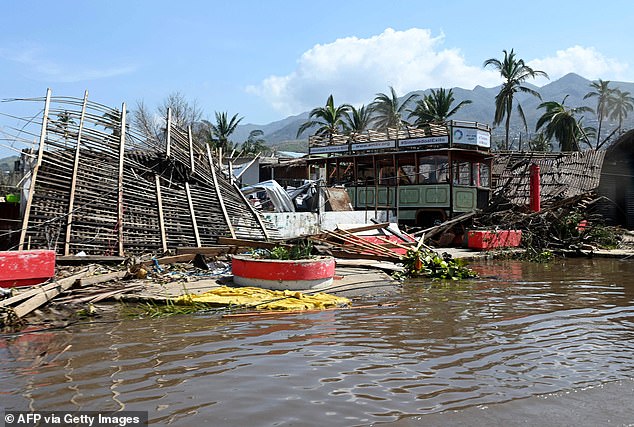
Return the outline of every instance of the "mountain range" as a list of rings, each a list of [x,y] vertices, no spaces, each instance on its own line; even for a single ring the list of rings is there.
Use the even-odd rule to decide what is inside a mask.
[[[541,102],[550,101],[562,102],[567,95],[565,106],[570,107],[588,106],[593,109],[596,107],[596,97],[584,99],[585,95],[594,90],[590,86],[592,81],[574,73],[570,73],[541,87],[534,86],[529,83],[524,84],[537,92],[541,95],[541,100],[529,94],[519,93],[516,97],[516,102],[520,103],[526,116],[529,133],[534,133],[537,120],[545,110],[537,108]],[[263,138],[269,146],[274,147],[278,150],[284,150],[306,152],[308,130],[299,141],[296,137],[297,130],[309,117],[309,111],[264,125],[245,124],[238,127],[232,136],[233,140],[237,142],[246,140],[250,132],[255,129],[263,130]],[[453,91],[456,104],[464,100],[471,100],[471,103],[464,106],[450,119],[481,122],[492,126],[495,109],[495,98],[500,90],[500,86],[488,88],[477,86],[471,90],[455,87]],[[511,135],[517,135],[521,132],[525,134],[525,130],[515,110],[511,117]],[[610,87],[634,93],[634,83],[610,81]],[[586,113],[583,122],[585,126],[597,127],[597,121],[594,113]],[[493,141],[504,139],[504,125],[493,129]],[[634,128],[634,113],[624,123],[624,128]],[[404,95],[401,100],[413,93],[421,96],[430,93],[428,89],[415,91]],[[604,122],[603,127],[608,132],[617,125]],[[366,104],[370,104],[373,99],[369,99]],[[325,101],[328,94],[324,94]],[[602,131],[602,135],[608,134]]]
[[[529,94],[519,93],[516,99],[522,106],[526,116],[529,133],[535,133],[535,124],[545,110],[537,108],[542,101],[562,102],[567,95],[565,105],[569,107],[587,106],[593,109],[596,107],[596,97],[584,99],[585,95],[593,90],[590,85],[592,81],[574,73],[570,73],[541,87],[534,86],[529,83],[524,84],[541,94],[541,100]],[[307,139],[310,131],[305,132],[300,139],[296,138],[297,130],[309,118],[309,111],[263,125],[250,124],[239,125],[231,137],[234,142],[246,141],[251,131],[258,129],[263,131],[263,138],[267,145],[281,151],[307,152]],[[471,100],[471,103],[464,106],[450,119],[481,122],[492,126],[495,108],[495,98],[501,86],[488,88],[477,86],[471,90],[455,87],[453,91],[456,104],[464,100]],[[511,116],[511,136],[516,136],[522,131],[522,138],[527,137],[516,111]],[[634,83],[610,81],[610,87],[634,94]],[[0,171],[6,172],[13,170],[13,164],[17,157],[0,158]],[[500,125],[492,131],[493,146],[504,139],[504,126]],[[586,113],[583,122],[585,126],[597,127],[597,121],[594,113]],[[615,123],[604,122],[602,134],[604,137],[616,127]],[[625,129],[634,128],[634,112],[625,121],[623,125]],[[420,96],[430,93],[429,89],[407,93],[400,100],[414,93]],[[370,104],[373,99],[368,99],[366,105]],[[324,103],[328,95],[324,93]]]

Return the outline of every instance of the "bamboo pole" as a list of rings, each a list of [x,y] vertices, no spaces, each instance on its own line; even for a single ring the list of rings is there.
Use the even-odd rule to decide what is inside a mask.
[[[201,243],[194,209],[193,202],[191,195],[190,187],[188,182],[186,182],[185,185],[190,212],[191,219],[195,237],[197,247],[202,247]]]
[[[170,157],[171,151],[171,109],[172,108],[168,107],[167,114],[167,126],[166,131],[167,129],[166,144],[166,150],[165,152],[167,157]]]
[[[72,226],[74,202],[77,180],[77,176],[79,164],[81,140],[88,98],[88,92],[86,89],[84,96],[81,113],[77,138],[71,183],[67,220],[64,251],[64,255],[70,255],[70,245]]]
[[[46,137],[49,109],[50,109],[51,91],[49,87],[47,90],[44,110],[43,114],[41,130],[39,144],[37,161],[32,173],[29,189],[29,193],[24,213],[23,221],[18,250],[23,250],[29,219],[31,207],[35,191],[35,186],[38,172],[41,165]]]
[[[188,126],[188,140],[189,144],[190,164],[192,174],[196,173],[195,172],[194,149],[193,151],[193,140],[191,126]]]
[[[236,239],[236,235],[226,208],[222,194],[219,187],[212,156],[211,151],[209,145],[206,146],[209,165],[211,172],[213,183],[214,188],[217,196],[224,219],[229,229],[232,238]]]
[[[118,218],[117,222],[118,234],[118,256],[124,256],[124,236],[123,229],[124,211],[123,200],[124,184],[123,180],[124,166],[125,131],[126,129],[126,104],[122,103],[121,120],[120,138],[119,149],[119,158],[118,181]]]
[[[155,174],[156,189],[156,193],[158,209],[158,215],[161,238],[161,241],[163,252],[167,252],[168,248],[167,244],[167,240],[165,226],[163,207],[161,192],[160,181],[160,176]]]

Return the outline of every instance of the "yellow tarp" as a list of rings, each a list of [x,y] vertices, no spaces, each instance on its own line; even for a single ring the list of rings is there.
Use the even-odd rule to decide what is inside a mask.
[[[305,310],[326,309],[326,308],[351,304],[347,298],[339,297],[325,293],[319,293],[308,295],[298,291],[282,290],[284,291],[269,290],[256,287],[231,287],[223,286],[201,294],[191,295],[186,295],[178,298],[177,302],[182,303],[205,303],[223,305],[235,305],[246,306],[257,309],[274,310]]]

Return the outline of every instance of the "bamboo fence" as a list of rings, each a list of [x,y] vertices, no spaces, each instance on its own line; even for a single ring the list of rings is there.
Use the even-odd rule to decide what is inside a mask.
[[[161,253],[181,246],[198,247],[217,243],[219,237],[269,239],[279,235],[272,225],[263,220],[244,197],[240,191],[222,171],[216,158],[205,143],[193,140],[191,129],[184,130],[175,125],[168,114],[163,141],[148,137],[131,125],[125,104],[118,110],[88,100],[88,93],[81,99],[51,96],[50,89],[45,97],[28,101],[44,102],[36,161],[26,182],[28,193],[18,249],[55,249],[61,256],[83,252],[90,255],[119,255],[146,253]]]

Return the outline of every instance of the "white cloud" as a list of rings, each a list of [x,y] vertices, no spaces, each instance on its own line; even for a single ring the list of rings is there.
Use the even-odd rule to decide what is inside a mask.
[[[527,64],[535,69],[547,72],[551,80],[555,80],[571,72],[578,74],[588,79],[594,80],[599,78],[603,79],[626,80],[627,65],[614,59],[605,57],[605,56],[592,47],[583,47],[578,45],[562,50],[558,50],[554,56],[528,61]],[[547,82],[544,79],[535,80],[535,84],[542,84]]]
[[[381,34],[367,38],[350,37],[338,39],[331,43],[316,45],[301,56],[295,70],[284,76],[270,76],[259,84],[247,87],[247,92],[261,96],[279,112],[285,114],[296,114],[324,104],[328,95],[333,94],[336,104],[347,103],[358,104],[370,102],[378,91],[387,93],[392,85],[399,96],[415,90],[442,87],[461,87],[470,89],[477,85],[494,86],[500,83],[498,72],[477,66],[468,66],[458,49],[443,49],[444,34],[433,38],[430,30],[413,28],[405,31],[398,31],[388,28]]]
[[[21,46],[12,48],[0,48],[0,57],[6,60],[17,63],[25,67],[24,74],[31,75],[35,78],[53,82],[68,83],[105,78],[128,74],[135,71],[137,67],[133,65],[103,66],[96,66],[73,62],[74,63],[63,63],[58,60],[54,60],[48,59],[42,49],[36,46]]]

